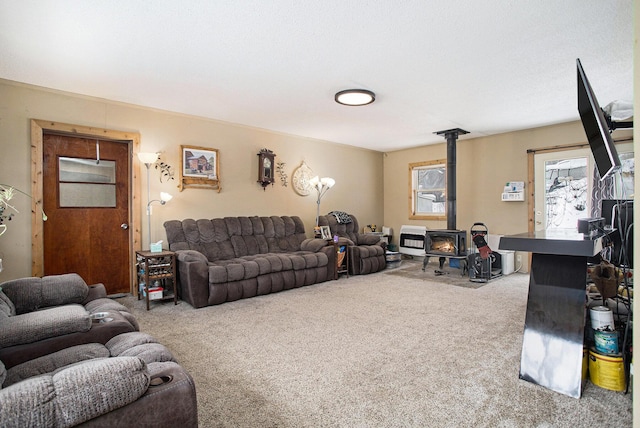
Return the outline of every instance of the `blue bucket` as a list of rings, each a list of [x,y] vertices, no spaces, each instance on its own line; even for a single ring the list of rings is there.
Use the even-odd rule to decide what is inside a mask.
[[[618,345],[618,335],[617,331],[609,331],[595,330],[595,347],[596,351],[602,354],[614,355],[619,353]]]

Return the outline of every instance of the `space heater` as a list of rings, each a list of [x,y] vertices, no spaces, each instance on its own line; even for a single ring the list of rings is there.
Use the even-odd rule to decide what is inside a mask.
[[[424,250],[426,231],[426,226],[406,225],[402,225],[400,230],[399,247],[399,253],[414,256],[425,256],[425,248]]]

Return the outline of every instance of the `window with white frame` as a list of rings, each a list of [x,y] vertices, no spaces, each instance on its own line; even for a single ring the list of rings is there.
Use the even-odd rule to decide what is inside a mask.
[[[437,160],[409,164],[410,201],[409,214],[409,219],[429,219],[440,220],[446,218],[446,160]]]

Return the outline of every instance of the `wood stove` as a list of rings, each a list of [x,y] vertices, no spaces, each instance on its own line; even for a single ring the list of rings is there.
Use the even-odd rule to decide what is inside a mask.
[[[466,274],[467,270],[466,253],[466,231],[461,231],[456,229],[456,142],[459,135],[467,134],[469,132],[459,128],[435,132],[436,134],[445,136],[447,143],[447,178],[446,182],[447,186],[446,190],[447,202],[447,230],[435,230],[426,232],[424,249],[426,254],[423,263],[423,272],[431,256],[438,256],[440,270],[435,272],[441,275],[446,258],[459,259],[462,275]]]
[[[427,230],[425,238],[425,251],[428,256],[450,256],[457,257],[466,256],[466,231],[454,230]]]

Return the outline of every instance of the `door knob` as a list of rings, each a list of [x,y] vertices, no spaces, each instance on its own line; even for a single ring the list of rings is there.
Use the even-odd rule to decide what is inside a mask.
[[[123,230],[127,230],[129,227],[127,223],[124,223],[120,226]]]

